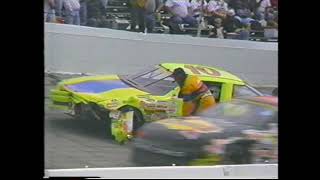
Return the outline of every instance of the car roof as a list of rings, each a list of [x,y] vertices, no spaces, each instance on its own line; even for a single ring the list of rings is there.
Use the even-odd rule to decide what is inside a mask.
[[[260,103],[262,104],[266,104],[276,107],[278,107],[278,97],[272,96],[256,96],[254,97],[248,97],[234,98],[237,99],[248,100],[254,102]]]
[[[159,65],[171,72],[172,72],[177,68],[182,68],[187,74],[200,76],[201,77],[212,77],[220,79],[226,79],[234,81],[243,82],[240,78],[226,71],[219,68],[214,67],[210,66],[205,66],[194,64],[174,63],[163,63]]]

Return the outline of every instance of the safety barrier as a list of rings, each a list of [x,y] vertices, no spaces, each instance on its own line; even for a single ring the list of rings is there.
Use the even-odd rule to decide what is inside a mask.
[[[277,43],[236,40],[213,39],[192,37],[184,35],[150,34],[136,33],[125,31],[102,28],[98,28],[50,23],[45,23],[45,68],[50,71],[76,72],[102,74],[124,74],[133,73],[139,70],[144,66],[158,64],[164,62],[189,63],[201,64],[220,67],[237,75],[245,79],[254,84],[261,85],[276,85],[278,73],[278,47]]]
[[[142,179],[151,179],[182,178],[186,179],[195,178],[213,179],[218,178],[225,178],[232,179],[230,178],[268,179],[278,179],[278,164],[249,164],[247,165],[228,165],[206,166],[176,166],[154,167],[136,167],[114,168],[92,168],[70,169],[49,169],[45,170],[45,177],[87,177],[110,178],[119,178]]]

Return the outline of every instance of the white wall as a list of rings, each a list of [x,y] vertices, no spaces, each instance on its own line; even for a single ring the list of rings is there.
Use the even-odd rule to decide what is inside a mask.
[[[147,34],[142,34],[110,29],[46,23],[45,26],[45,66],[46,70],[54,71],[75,72],[102,74],[126,74],[135,72],[147,65],[158,64],[162,62],[172,62],[191,63],[208,65],[220,67],[237,75],[254,84],[261,85],[277,85],[278,79],[278,47],[277,43],[270,43],[234,40],[229,40],[202,38],[198,38],[181,35]]]
[[[92,168],[70,169],[45,169],[45,177],[94,177],[109,178],[118,179],[122,178],[137,179],[201,179],[278,179],[278,164],[245,164],[243,165],[228,165],[206,166],[180,166],[144,167],[135,167],[113,168]]]

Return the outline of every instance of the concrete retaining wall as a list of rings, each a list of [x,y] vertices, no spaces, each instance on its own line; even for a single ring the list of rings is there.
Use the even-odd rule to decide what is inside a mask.
[[[185,35],[149,34],[136,33],[110,29],[46,23],[45,26],[45,68],[50,71],[77,72],[100,74],[126,74],[133,73],[141,69],[145,66],[165,62],[175,62],[201,64],[220,67],[237,75],[255,85],[277,85],[278,79],[278,47],[277,43],[216,39],[190,37]]]

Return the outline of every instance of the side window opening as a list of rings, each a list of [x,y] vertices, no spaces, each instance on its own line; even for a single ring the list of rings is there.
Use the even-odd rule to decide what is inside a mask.
[[[222,83],[214,82],[204,82],[207,86],[213,95],[217,103],[218,101],[219,103],[220,99],[221,91]]]
[[[257,96],[260,94],[258,94],[245,85],[234,85],[233,92],[233,98],[247,96]]]

